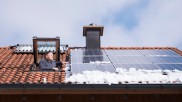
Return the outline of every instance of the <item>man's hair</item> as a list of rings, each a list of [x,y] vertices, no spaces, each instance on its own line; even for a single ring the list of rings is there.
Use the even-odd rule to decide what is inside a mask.
[[[48,52],[45,52],[44,57],[47,57],[45,56],[49,54],[50,53],[54,53],[50,51],[46,51]]]

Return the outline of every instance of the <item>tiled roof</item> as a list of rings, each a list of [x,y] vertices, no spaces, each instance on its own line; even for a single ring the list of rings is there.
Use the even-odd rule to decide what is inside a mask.
[[[26,83],[33,84],[39,84],[44,83],[44,82],[46,78],[46,83],[51,84],[55,84],[64,83],[65,78],[66,74],[64,70],[65,69],[65,65],[63,65],[63,71],[61,72],[52,72],[54,71],[49,72],[41,71],[30,71],[30,67],[32,63],[33,65],[33,54],[29,53],[25,53],[21,54],[17,53],[14,52],[15,48],[5,47],[1,47],[0,50],[0,84],[11,84],[15,83],[26,84]],[[158,49],[162,50],[166,50],[170,49],[176,52],[181,55],[182,55],[182,51],[179,50],[179,49],[172,47],[102,47],[102,49],[110,49],[117,50],[115,49],[129,50],[127,49],[134,50],[151,50]],[[70,52],[70,50],[68,50],[65,54],[61,55],[60,56],[60,57],[62,61],[66,61],[66,57]],[[75,49],[74,47],[72,48],[68,48],[71,49]]]
[[[4,84],[19,83],[23,84],[26,83],[34,83],[38,84],[43,82],[44,78],[46,78],[46,82],[49,83],[53,84],[54,83],[60,83],[64,81],[65,72],[51,72],[35,71],[30,71],[31,64],[33,64],[33,54],[22,54],[14,53],[14,49],[10,49],[10,47],[2,47],[4,48],[0,48],[0,84]],[[64,55],[60,55],[60,57],[63,59],[61,60],[65,60],[65,53]],[[65,66],[64,64],[63,67]]]

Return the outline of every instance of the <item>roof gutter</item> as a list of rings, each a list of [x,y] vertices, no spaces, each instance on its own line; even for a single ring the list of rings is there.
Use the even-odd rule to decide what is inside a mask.
[[[0,84],[0,94],[182,94],[182,84],[114,84],[110,85],[104,84]]]

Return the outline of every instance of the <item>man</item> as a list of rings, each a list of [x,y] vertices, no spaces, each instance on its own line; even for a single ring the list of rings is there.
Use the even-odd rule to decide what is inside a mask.
[[[41,70],[56,70],[54,71],[60,70],[56,67],[57,65],[61,67],[62,66],[62,62],[56,63],[57,62],[53,60],[53,53],[51,52],[46,52],[44,56],[44,58],[39,61],[39,66]]]

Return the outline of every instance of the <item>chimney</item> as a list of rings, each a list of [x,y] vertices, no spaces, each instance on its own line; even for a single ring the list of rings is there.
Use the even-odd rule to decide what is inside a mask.
[[[104,27],[102,26],[97,26],[97,25],[93,23],[88,26],[84,26],[83,29],[83,36],[87,37],[86,38],[86,49],[100,49],[101,45],[100,38],[100,36],[103,36],[103,31]]]

